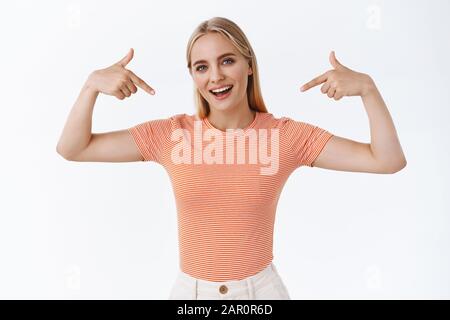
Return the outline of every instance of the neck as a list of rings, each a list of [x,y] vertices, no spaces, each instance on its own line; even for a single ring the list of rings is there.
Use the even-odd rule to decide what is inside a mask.
[[[242,129],[248,127],[253,121],[256,115],[256,111],[250,109],[247,104],[247,107],[237,108],[234,110],[214,110],[210,107],[210,112],[207,117],[209,122],[216,128],[220,130],[225,131],[228,129]]]

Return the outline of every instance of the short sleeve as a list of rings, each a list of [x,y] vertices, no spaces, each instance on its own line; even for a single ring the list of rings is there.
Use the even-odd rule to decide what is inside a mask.
[[[285,125],[285,132],[288,140],[288,144],[292,150],[296,163],[297,168],[305,165],[313,168],[312,164],[319,155],[326,144],[333,135],[332,133],[322,128],[305,122],[297,121],[287,118],[288,119]]]
[[[132,127],[128,128],[128,132],[132,135],[133,139],[143,158],[143,161],[153,161],[158,163],[162,163],[163,153],[169,147],[172,122],[170,117],[167,119],[162,119],[152,120],[138,124]]]

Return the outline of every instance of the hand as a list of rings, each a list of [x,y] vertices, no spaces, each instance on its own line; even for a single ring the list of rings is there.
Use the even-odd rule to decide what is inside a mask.
[[[121,100],[137,92],[137,86],[144,90],[150,94],[154,95],[155,91],[144,81],[136,75],[131,70],[125,69],[126,65],[130,62],[134,54],[134,50],[131,48],[126,56],[118,62],[107,68],[95,71],[88,77],[87,86],[95,90],[95,91],[114,96]]]
[[[330,52],[329,60],[334,69],[328,71],[305,84],[300,89],[302,92],[323,83],[321,88],[321,92],[336,100],[340,100],[344,96],[363,96],[370,92],[375,86],[373,81],[369,75],[354,71],[343,65],[336,59],[334,51]]]

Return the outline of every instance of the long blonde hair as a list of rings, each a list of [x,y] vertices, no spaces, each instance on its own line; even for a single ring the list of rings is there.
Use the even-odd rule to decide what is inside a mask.
[[[191,52],[194,44],[198,38],[210,32],[216,32],[221,34],[226,37],[247,60],[252,70],[252,74],[248,76],[247,97],[250,109],[261,112],[268,112],[264,103],[260,87],[259,75],[256,57],[252,48],[247,38],[239,26],[232,21],[222,17],[215,17],[201,23],[193,32],[188,42],[186,56],[188,69],[192,74],[191,65]],[[196,106],[198,118],[202,119],[210,114],[210,108],[208,103],[196,88],[194,88],[194,102]]]

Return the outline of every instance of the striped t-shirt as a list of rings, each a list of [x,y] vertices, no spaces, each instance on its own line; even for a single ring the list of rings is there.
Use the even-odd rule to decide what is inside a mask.
[[[211,281],[239,280],[255,274],[264,269],[273,259],[273,233],[277,203],[284,185],[291,173],[297,168],[304,165],[310,167],[333,134],[321,128],[304,122],[295,121],[286,117],[276,118],[270,113],[256,112],[253,122],[233,136],[226,132],[213,127],[206,117],[200,121],[196,115],[179,114],[163,119],[152,120],[139,124],[128,129],[145,161],[153,161],[159,163],[166,169],[171,181],[176,201],[178,225],[179,258],[181,271],[196,278]]]

